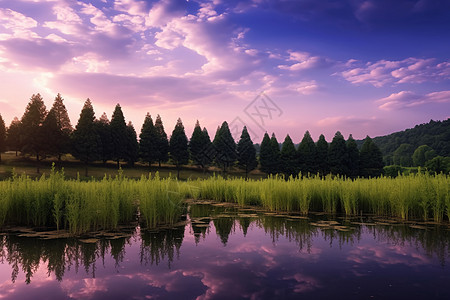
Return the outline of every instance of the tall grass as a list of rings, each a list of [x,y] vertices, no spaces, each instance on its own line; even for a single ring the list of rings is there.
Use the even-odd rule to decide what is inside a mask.
[[[211,200],[236,203],[240,205],[259,205],[268,210],[284,212],[295,212],[307,214],[311,211],[320,211],[332,214],[343,213],[349,216],[364,213],[396,217],[406,220],[411,218],[427,220],[431,219],[437,222],[448,220],[450,215],[449,176],[442,174],[429,175],[420,173],[400,176],[395,178],[383,177],[368,179],[352,179],[328,176],[294,177],[271,176],[261,180],[227,179],[217,176],[202,180],[178,181],[172,178],[160,178],[157,172],[154,176],[143,176],[138,180],[127,179],[120,173],[114,177],[105,177],[100,181],[93,179],[91,181],[65,180],[63,171],[59,172],[52,170],[51,174],[34,180],[24,175],[14,175],[10,180],[0,181],[0,226],[7,224],[39,227],[52,226],[58,229],[66,229],[75,234],[102,229],[114,229],[120,224],[128,224],[134,221],[138,215],[143,226],[149,228],[164,224],[174,224],[182,214],[183,199],[190,198]]]

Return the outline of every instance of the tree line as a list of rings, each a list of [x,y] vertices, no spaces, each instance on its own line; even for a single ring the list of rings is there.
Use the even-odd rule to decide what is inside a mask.
[[[72,127],[63,99],[60,94],[56,96],[51,109],[47,110],[40,94],[35,94],[31,98],[21,119],[15,118],[7,129],[0,114],[0,154],[6,150],[14,151],[35,156],[38,162],[47,156],[54,156],[61,160],[62,155],[69,153],[86,165],[86,177],[88,164],[95,161],[115,161],[120,168],[120,162],[125,162],[132,167],[137,161],[150,165],[156,163],[161,164],[169,161],[176,166],[178,174],[183,165],[194,164],[205,170],[212,165],[220,166],[225,173],[230,167],[237,166],[245,171],[246,176],[259,165],[260,170],[268,174],[282,174],[289,176],[312,174],[326,175],[330,173],[354,177],[361,176],[368,177],[381,175],[383,168],[382,154],[371,138],[367,136],[360,150],[352,136],[345,140],[341,133],[337,132],[329,144],[321,134],[316,144],[307,130],[297,149],[288,134],[283,143],[279,144],[274,134],[270,137],[266,132],[261,143],[259,157],[246,127],[243,128],[239,141],[235,142],[226,121],[219,126],[212,141],[206,129],[196,122],[191,138],[187,138],[182,120],[178,119],[170,137],[166,133],[161,118],[158,114],[155,120],[147,113],[138,138],[132,122],[126,123],[120,104],[116,105],[110,121],[105,112],[97,120],[90,98],[85,101],[75,128]]]

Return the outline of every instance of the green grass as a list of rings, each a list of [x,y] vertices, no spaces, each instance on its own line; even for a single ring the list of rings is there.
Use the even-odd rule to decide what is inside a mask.
[[[66,229],[75,235],[94,230],[116,229],[119,224],[130,224],[138,218],[143,227],[150,228],[163,224],[173,224],[179,220],[183,212],[183,200],[187,198],[202,199],[236,203],[240,205],[257,205],[272,211],[301,213],[307,215],[311,210],[332,214],[341,213],[348,216],[357,215],[361,213],[400,218],[404,220],[413,219],[432,220],[438,222],[449,219],[450,213],[449,176],[442,174],[431,175],[421,172],[415,174],[367,179],[358,178],[354,180],[342,177],[321,177],[315,176],[302,178],[273,176],[263,179],[224,178],[220,176],[213,176],[206,179],[186,180],[177,180],[170,176],[162,177],[158,172],[153,175],[141,175],[139,179],[131,179],[125,176],[125,171],[120,170],[115,176],[105,174],[102,179],[67,179],[64,172],[53,169],[46,175],[34,178],[24,174],[20,175],[15,174],[6,180],[0,181],[0,227],[4,225],[20,225],[36,227],[54,227],[58,229]]]

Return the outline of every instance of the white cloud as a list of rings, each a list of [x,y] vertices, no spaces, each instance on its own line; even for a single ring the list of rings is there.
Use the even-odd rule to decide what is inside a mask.
[[[313,56],[307,52],[298,52],[292,51],[294,52],[290,52],[290,56],[288,60],[296,63],[289,65],[280,65],[277,67],[284,70],[297,71],[316,68],[325,66],[331,63],[328,59],[317,56]]]
[[[395,61],[381,60],[374,63],[369,62],[365,64],[352,59],[348,61],[345,65],[348,69],[337,74],[354,84],[370,84],[376,87],[381,87],[387,84],[414,83],[421,83],[431,81],[435,82],[450,79],[450,63],[446,62],[436,63],[436,59],[431,58],[427,59],[413,58],[409,58],[399,61]]]
[[[12,37],[17,38],[22,38],[29,39],[38,37],[39,36],[30,29],[36,28],[38,24],[36,20],[13,10],[5,8],[0,8],[0,26],[11,31],[13,34],[2,34],[1,38],[0,40],[4,40]]]
[[[410,91],[403,91],[391,94],[390,96],[377,100],[376,103],[379,103],[379,107],[380,109],[389,111],[412,107],[432,103],[450,103],[450,91],[446,91],[434,92],[423,95],[420,95]]]

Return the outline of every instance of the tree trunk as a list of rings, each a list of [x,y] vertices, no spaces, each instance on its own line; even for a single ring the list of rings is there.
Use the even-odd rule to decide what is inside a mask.
[[[18,154],[18,150],[15,151],[15,155],[17,158]]]
[[[120,169],[120,161],[118,158],[117,163],[117,168]]]
[[[246,165],[245,172],[245,178],[247,182],[248,179],[248,168]]]
[[[161,168],[161,160],[159,160],[159,168]]]
[[[180,169],[177,165],[177,178],[179,181],[180,177]]]
[[[40,164],[39,153],[36,154],[37,164],[37,174],[40,174]]]
[[[0,164],[2,162],[1,153],[0,151]]]
[[[60,152],[58,155],[58,162],[62,162],[61,161],[62,156]]]
[[[85,177],[88,177],[88,164],[86,161],[85,166]]]

